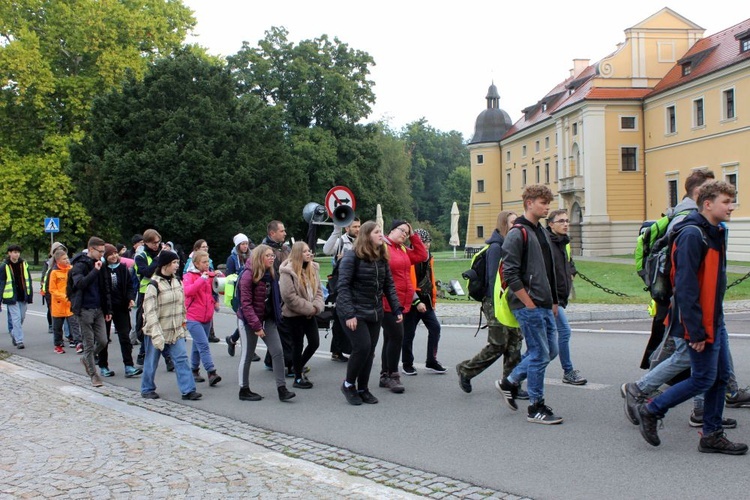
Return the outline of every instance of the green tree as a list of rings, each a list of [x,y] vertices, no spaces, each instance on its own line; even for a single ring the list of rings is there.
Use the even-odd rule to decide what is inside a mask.
[[[92,112],[91,131],[81,145],[72,149],[72,177],[97,226],[102,224],[116,228],[120,234],[132,234],[154,226],[167,239],[190,246],[198,238],[206,238],[222,258],[222,251],[231,249],[231,237],[241,230],[256,240],[265,235],[265,224],[272,219],[290,220],[300,214],[288,201],[300,198],[305,186],[305,176],[291,168],[280,112],[251,95],[238,99],[235,93],[235,83],[227,68],[195,48],[186,48],[172,57],[159,60],[141,82],[131,77],[119,93],[114,91],[95,101]]]
[[[440,196],[442,186],[452,171],[458,167],[469,165],[469,155],[461,134],[455,131],[447,132],[441,132],[428,125],[426,120],[423,118],[408,125],[403,129],[402,138],[405,142],[411,158],[411,180],[413,203],[413,211],[419,220],[425,220],[436,223],[443,212],[443,208],[436,203]]]
[[[391,130],[385,124],[380,124],[380,128],[377,138],[378,145],[381,156],[381,165],[379,171],[383,178],[385,187],[378,201],[382,206],[385,215],[401,218],[411,221],[415,220],[412,208],[411,186],[409,176],[411,166],[404,142]]]
[[[439,199],[438,206],[441,212],[437,221],[437,226],[446,236],[446,243],[450,237],[450,232],[451,210],[453,202],[457,203],[459,210],[459,235],[462,245],[465,245],[469,209],[471,182],[471,176],[470,167],[457,167],[448,177],[442,186]]]

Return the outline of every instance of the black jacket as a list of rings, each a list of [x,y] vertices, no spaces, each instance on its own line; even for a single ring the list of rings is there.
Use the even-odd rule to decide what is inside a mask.
[[[124,264],[120,263],[114,270],[105,265],[103,266],[101,271],[105,276],[106,289],[109,293],[112,301],[113,308],[118,306],[118,310],[127,309],[130,301],[135,301],[139,286],[139,283],[134,271],[130,269]],[[113,286],[112,273],[116,273],[117,281],[117,293],[112,293]],[[115,295],[120,298],[120,302],[115,304],[114,300]]]
[[[384,313],[382,300],[384,293],[394,314],[400,314],[403,309],[398,299],[389,264],[384,260],[371,261],[359,260],[359,264],[355,266],[356,254],[352,251],[346,251],[340,262],[336,303],[337,315],[344,321],[354,318],[370,321],[377,321],[381,319]]]
[[[100,306],[104,315],[110,315],[112,309],[110,295],[106,286],[105,277],[104,264],[101,270],[96,270],[93,260],[85,254],[79,252],[71,261],[70,279],[72,279],[74,289],[72,297],[68,297],[71,303],[71,309],[74,314],[80,315],[83,308],[85,290],[98,280],[99,290],[99,298]]]
[[[551,242],[551,248],[554,255],[555,272],[557,293],[559,306],[566,307],[568,303],[569,296],[572,290],[573,278],[577,273],[572,257],[568,260],[567,246],[570,242],[568,235],[557,235],[548,227],[549,234]]]

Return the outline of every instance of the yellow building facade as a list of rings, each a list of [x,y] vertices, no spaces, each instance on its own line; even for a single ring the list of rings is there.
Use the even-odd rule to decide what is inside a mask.
[[[497,142],[477,140],[477,133],[470,143],[472,174],[472,190],[467,239],[467,246],[481,246],[494,228],[497,213],[501,210],[523,211],[521,193],[525,185],[536,183],[548,184],[556,197],[555,207],[566,208],[570,212],[573,249],[579,255],[611,255],[631,253],[638,230],[645,219],[657,217],[668,208],[667,193],[677,184],[681,200],[685,175],[692,168],[708,167],[738,182],[740,165],[747,162],[748,145],[748,111],[740,115],[741,102],[735,104],[737,117],[729,120],[717,116],[711,126],[706,103],[706,125],[694,128],[688,110],[700,94],[705,102],[720,103],[728,88],[734,88],[737,95],[748,95],[742,90],[749,85],[747,67],[739,67],[715,77],[717,81],[702,90],[703,80],[694,80],[691,88],[683,89],[678,84],[660,92],[660,87],[702,38],[704,29],[668,8],[663,9],[625,31],[625,39],[612,54],[593,64],[587,60],[575,59],[569,76],[535,104],[523,110],[524,116],[509,128]],[[678,132],[670,135],[664,133],[665,109],[671,102],[675,107]],[[745,211],[740,216],[750,216],[750,202],[748,198]],[[499,163],[488,164],[488,158],[499,157]],[[723,149],[720,155],[715,154],[716,147]],[[745,244],[750,245],[750,230]],[[691,159],[681,164],[680,158]]]

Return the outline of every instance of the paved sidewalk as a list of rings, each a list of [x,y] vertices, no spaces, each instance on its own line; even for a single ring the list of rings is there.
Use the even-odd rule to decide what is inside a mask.
[[[161,400],[143,400],[137,392],[112,385],[96,390],[89,388],[85,377],[0,351],[7,359],[0,362],[0,441],[4,449],[0,455],[0,499],[27,498],[356,498],[399,499],[421,498],[408,491],[434,498],[519,498],[514,496],[367,457],[357,456],[348,451],[244,424],[192,406]]]

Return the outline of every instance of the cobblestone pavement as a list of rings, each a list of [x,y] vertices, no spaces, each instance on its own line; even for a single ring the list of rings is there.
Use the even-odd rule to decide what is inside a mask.
[[[0,352],[7,359],[0,362],[0,442],[3,448],[0,458],[0,499],[22,498],[352,498],[405,499],[423,497],[436,498],[493,498],[516,499],[520,497],[479,487],[453,479],[356,454],[346,450],[241,423],[189,405],[160,400],[143,400],[137,391],[109,385],[98,390],[90,389],[86,377],[17,356]]]

